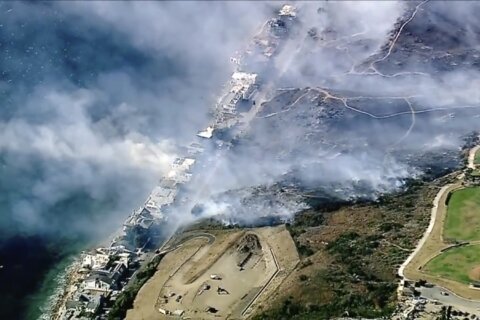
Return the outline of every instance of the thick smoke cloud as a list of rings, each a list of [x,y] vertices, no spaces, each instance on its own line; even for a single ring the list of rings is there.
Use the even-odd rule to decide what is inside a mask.
[[[81,2],[25,3],[21,2],[3,3],[1,7],[1,62],[2,74],[0,86],[3,103],[0,122],[0,157],[3,175],[0,179],[2,212],[0,219],[0,233],[3,238],[19,233],[33,234],[38,233],[72,235],[76,233],[105,235],[106,230],[116,227],[132,209],[142,204],[151,189],[168,168],[177,153],[176,147],[191,141],[196,131],[208,122],[208,109],[220,85],[232,70],[228,57],[250,36],[251,30],[263,22],[270,9],[264,4],[252,13],[250,3],[213,3],[95,2]]]
[[[182,151],[177,147],[191,142],[198,129],[205,128],[211,117],[209,110],[234,68],[228,60],[233,53],[244,50],[262,24],[275,14],[281,2],[202,1],[158,2],[93,1],[13,2],[0,2],[0,248],[2,254],[10,249],[2,240],[19,235],[46,235],[58,246],[34,251],[43,258],[43,252],[56,251],[64,236],[94,239],[118,227],[132,209],[141,205],[157,181],[168,169],[173,158]],[[297,2],[300,23],[292,36],[294,44],[285,46],[286,55],[274,63],[276,70],[259,76],[267,87],[282,89],[270,95],[257,116],[249,125],[250,130],[226,152],[219,151],[214,141],[184,194],[189,198],[184,207],[173,208],[171,222],[186,222],[199,218],[196,214],[216,217],[224,222],[269,223],[272,216],[288,218],[311,203],[334,198],[342,200],[369,199],[403,187],[406,179],[428,175],[433,177],[459,166],[459,151],[463,136],[478,127],[480,97],[477,89],[480,58],[477,20],[480,6],[477,2],[349,2],[343,1],[313,2]],[[29,273],[33,280],[25,278],[21,268],[17,269],[17,278],[32,283],[53,263],[53,258]],[[15,302],[26,295],[27,290],[10,299]],[[10,248],[17,249],[14,237]]]
[[[242,50],[265,20],[274,14],[279,3],[231,2],[90,2],[12,3],[2,5],[3,71],[0,87],[6,103],[2,111],[0,149],[4,171],[20,173],[18,191],[2,181],[6,196],[2,224],[5,230],[21,231],[55,230],[66,221],[61,219],[52,224],[47,211],[80,192],[92,201],[111,203],[103,216],[119,217],[140,204],[177,152],[176,146],[190,142],[198,130],[209,122],[209,108],[233,69],[228,57],[238,50]],[[340,2],[296,2],[301,19],[297,34],[299,46],[292,48],[291,57],[277,74],[276,85],[285,89],[265,105],[258,118],[253,119],[248,137],[211,165],[207,186],[203,178],[191,184],[194,202],[205,202],[209,212],[224,212],[227,205],[246,203],[223,195],[236,189],[245,200],[251,194],[240,190],[276,186],[295,177],[306,188],[326,185],[342,198],[369,197],[398,188],[406,178],[421,175],[424,169],[414,160],[419,151],[434,152],[457,151],[462,142],[461,136],[475,127],[479,96],[476,91],[478,57],[473,46],[477,43],[474,13],[479,9],[477,4],[424,3],[386,2]],[[250,213],[278,211],[287,216],[303,206],[294,199],[291,205],[279,200],[277,207],[263,201]],[[395,32],[414,12],[418,15],[407,24],[398,39]],[[450,51],[459,40],[463,56]],[[78,218],[80,230],[90,218]],[[309,30],[317,34],[315,41],[306,35]],[[400,115],[378,120],[396,112]],[[368,187],[356,191],[357,184]],[[192,218],[186,209],[185,218]]]
[[[382,194],[403,188],[408,178],[427,176],[431,178],[459,167],[461,163],[459,155],[464,136],[477,129],[480,112],[477,90],[478,74],[477,27],[473,19],[461,17],[471,17],[478,9],[478,4],[465,2],[462,9],[450,10],[451,4],[444,2],[434,3],[359,2],[299,3],[302,20],[299,36],[304,38],[288,67],[277,82],[284,90],[264,105],[259,117],[252,122],[251,130],[246,140],[242,140],[214,171],[218,179],[212,179],[206,187],[204,180],[193,184],[192,191],[203,190],[206,212],[225,214],[227,205],[236,202],[240,192],[232,195],[228,190],[246,188],[252,185],[266,185],[271,187],[271,201],[275,202],[275,188],[279,182],[316,193],[319,189],[341,199],[375,198]],[[235,214],[243,206],[242,217],[275,214],[289,217],[295,210],[293,206],[288,214],[271,204],[255,209],[248,205],[252,200],[245,195],[236,208],[230,210]],[[313,40],[306,37],[307,30],[314,30],[318,39]],[[223,193],[222,197],[208,195]],[[251,197],[257,197],[253,191]]]

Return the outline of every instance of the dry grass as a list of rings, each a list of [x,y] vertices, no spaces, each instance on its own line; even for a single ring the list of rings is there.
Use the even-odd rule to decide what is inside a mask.
[[[388,315],[392,310],[396,302],[397,268],[406,258],[428,225],[432,201],[438,190],[438,186],[416,184],[406,193],[394,195],[382,199],[379,203],[355,205],[324,213],[309,210],[298,221],[302,224],[293,224],[290,228],[298,247],[304,247],[302,260],[295,270],[282,284],[265,307],[266,312],[258,315],[255,319],[322,319],[340,316],[347,309],[351,316],[378,317]],[[312,219],[321,214],[324,219]]]

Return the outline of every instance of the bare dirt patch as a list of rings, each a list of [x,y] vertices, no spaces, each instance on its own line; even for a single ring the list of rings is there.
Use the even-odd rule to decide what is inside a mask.
[[[179,241],[174,245],[175,250],[167,254],[159,265],[156,274],[140,291],[134,303],[134,308],[128,312],[127,319],[165,319],[176,313],[192,319],[242,319],[248,317],[262,299],[273,292],[298,262],[298,255],[290,235],[284,226],[242,230],[211,230],[215,240],[213,242],[204,237],[195,238],[192,231],[186,242]],[[203,234],[210,232],[203,230]]]
[[[148,280],[138,293],[134,302],[133,309],[128,310],[126,318],[134,320],[141,319],[159,319],[159,312],[155,307],[159,294],[159,287],[167,281],[171,275],[171,273],[180,268],[182,264],[198,250],[198,248],[206,245],[207,240],[203,238],[199,238],[190,240],[182,246],[182,250],[178,250],[175,255],[167,254],[162,260],[157,269],[157,271],[152,278]]]
[[[470,270],[469,274],[468,274],[470,279],[473,281],[479,281],[480,279],[480,266],[477,266]]]

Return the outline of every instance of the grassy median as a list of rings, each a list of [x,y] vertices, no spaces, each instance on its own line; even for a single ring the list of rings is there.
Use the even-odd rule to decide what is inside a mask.
[[[472,188],[467,188],[456,191],[451,196],[448,206],[444,230],[444,239],[447,241],[471,241],[480,240],[480,187],[474,187]]]
[[[477,281],[480,280],[480,245],[471,245],[451,249],[432,259],[425,267],[424,271],[432,275],[456,281],[467,285],[473,281]]]

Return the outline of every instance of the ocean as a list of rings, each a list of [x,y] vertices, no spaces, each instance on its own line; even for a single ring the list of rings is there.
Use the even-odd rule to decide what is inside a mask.
[[[106,77],[110,73],[123,72],[125,81],[142,73],[142,79],[153,80],[149,77],[156,68],[161,68],[162,61],[155,60],[114,37],[108,29],[99,27],[93,31],[91,25],[63,14],[53,3],[3,2],[0,6],[0,239],[0,319],[38,319],[61,280],[61,275],[77,254],[117,228],[132,209],[141,204],[154,182],[154,176],[149,168],[141,169],[128,163],[126,147],[121,145],[122,139],[131,132],[125,119],[112,119],[109,107],[129,100],[107,90],[97,93],[92,88],[100,87],[99,82],[116,90]],[[83,99],[87,101],[79,107],[73,104]],[[100,150],[121,144],[108,152]],[[115,163],[117,157],[128,165]],[[89,145],[97,150],[86,150]]]
[[[260,10],[252,11],[249,2],[235,4],[194,2],[190,4],[141,2],[32,2],[9,1],[0,3],[0,267],[0,319],[37,319],[61,282],[65,269],[81,251],[93,246],[120,227],[125,218],[145,201],[150,191],[170,164],[176,152],[175,146],[190,143],[198,129],[203,128],[209,119],[208,110],[232,70],[229,56],[249,39],[254,29],[265,20],[265,13]]]

